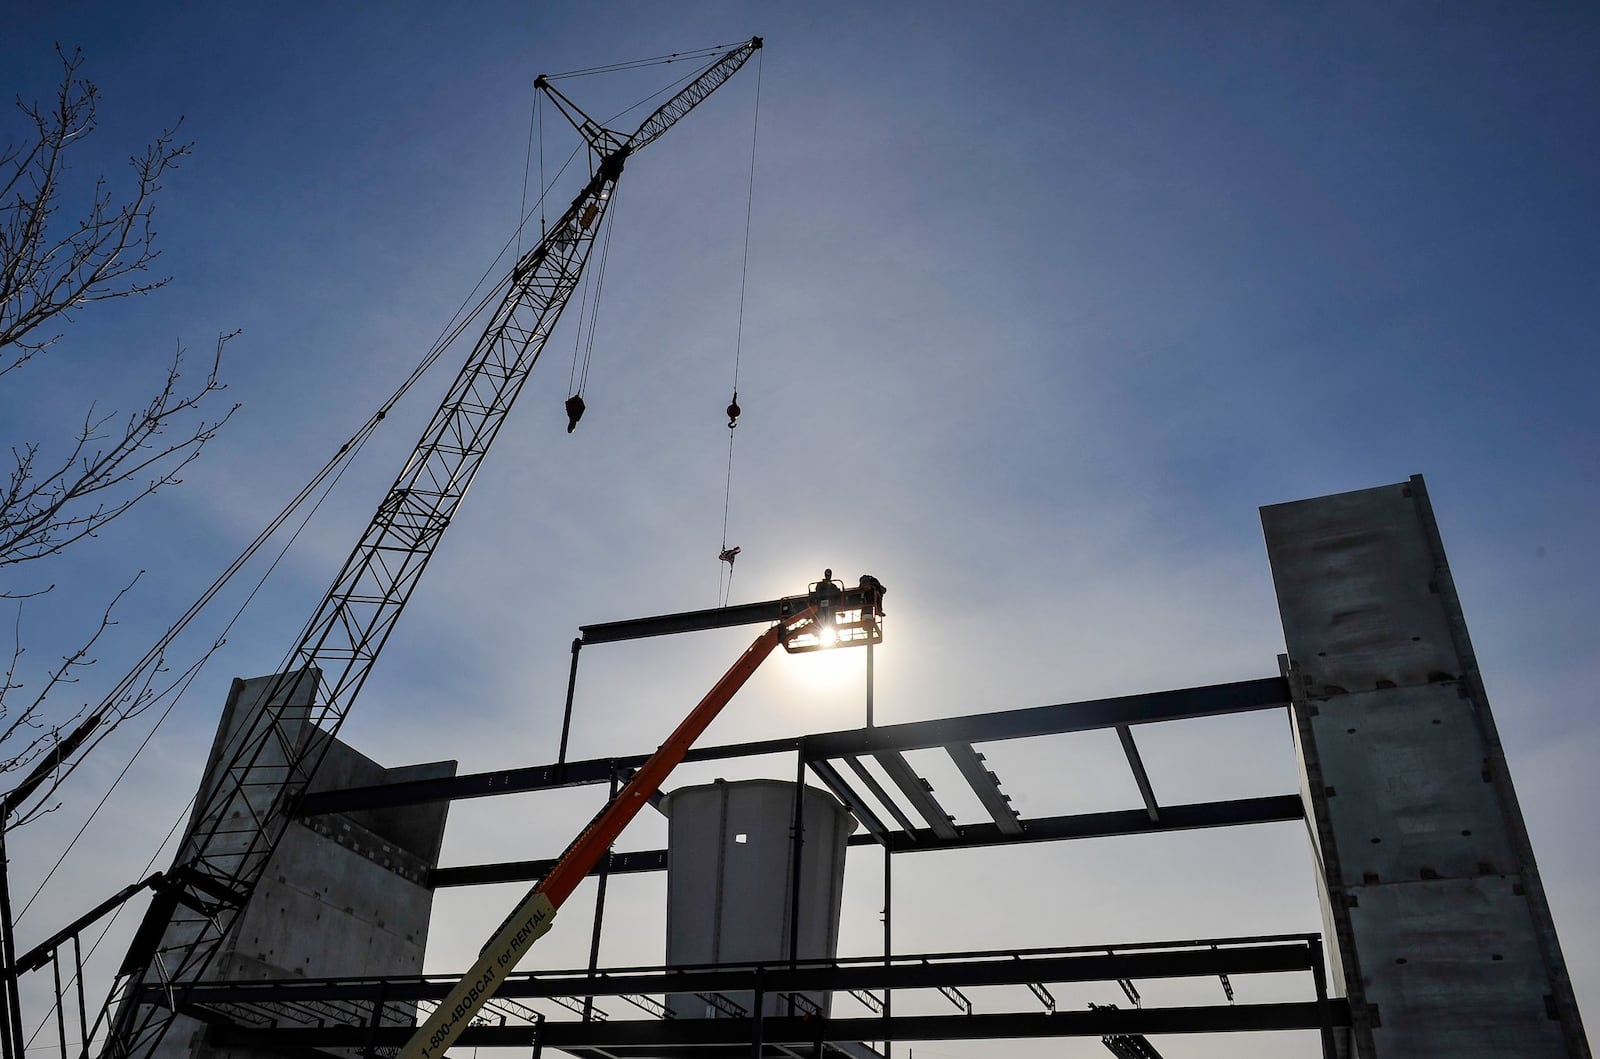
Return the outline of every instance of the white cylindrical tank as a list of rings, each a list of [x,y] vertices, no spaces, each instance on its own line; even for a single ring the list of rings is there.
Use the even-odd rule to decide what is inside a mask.
[[[788,960],[793,882],[791,835],[797,786],[791,782],[762,779],[685,787],[666,795],[661,805],[669,820],[668,904],[666,962],[670,965],[758,963]],[[796,959],[830,959],[836,956],[847,840],[855,825],[854,817],[829,791],[805,786]],[[671,994],[667,1003],[677,1017],[724,1017],[732,1013],[694,994]],[[762,1004],[766,1015],[789,1014],[789,1000],[773,996]],[[726,998],[749,1013],[752,994],[728,993]],[[829,1000],[824,993],[806,995],[826,1014]]]

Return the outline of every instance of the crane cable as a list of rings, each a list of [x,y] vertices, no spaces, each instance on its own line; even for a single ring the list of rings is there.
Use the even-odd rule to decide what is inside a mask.
[[[282,526],[320,489],[321,493],[209,648],[161,691],[96,734],[66,766],[57,786],[122,722],[142,713],[171,695],[169,703],[16,916],[19,921],[36,901],[206,665],[227,641],[227,635],[240,619],[389,412],[414,387],[437,360],[504,289],[508,280],[498,283],[473,305],[472,301],[513,243],[520,261],[522,231],[531,220],[531,212],[526,209],[526,180],[518,225],[421,361],[398,387],[237,557],[121,681],[106,703],[134,694],[138,698],[158,673],[164,671],[165,650]],[[140,874],[148,874],[186,819],[197,797],[192,794]],[[92,957],[125,907],[116,909],[85,954]],[[541,193],[536,205],[541,215],[541,240],[544,234],[544,211],[550,188],[544,181],[543,157],[541,152]],[[25,1041],[30,1046],[54,1014],[54,1006]],[[575,149],[553,179],[558,180],[579,152]],[[286,655],[278,669],[285,669],[291,660]],[[70,987],[76,979],[75,972],[66,984]]]
[[[205,666],[226,642],[226,634],[234,626],[382,421],[464,331],[511,284],[510,274],[488,290],[474,306],[472,300],[510,248],[516,247],[514,260],[520,260],[523,230],[532,218],[526,207],[526,170],[518,225],[421,361],[399,386],[251,542],[117,684],[100,708],[107,711],[118,700],[135,694],[134,703],[88,741],[73,760],[64,763],[54,789],[117,727],[172,695],[167,706],[18,915],[25,913],[84,835],[110,797]],[[166,649],[314,493],[323,491],[208,650],[161,691],[141,704],[137,699],[163,669]],[[535,92],[535,114],[540,140],[540,195],[536,205],[540,211],[541,239],[545,233],[545,208],[549,192],[583,147],[576,148],[547,185],[545,174],[540,99]],[[705,57],[699,53],[674,53],[654,59],[567,72],[551,78],[576,76]],[[194,801],[192,796],[146,866],[153,865],[181,825]],[[616,114],[610,122],[693,77],[693,73]],[[91,956],[120,914],[120,907],[89,948]],[[609,225],[600,260],[602,278],[610,234]],[[45,1027],[42,1023],[27,1040],[30,1044]],[[526,166],[531,170],[531,141]],[[588,358],[586,354],[583,377],[587,378]],[[286,655],[280,670],[291,661]],[[593,342],[591,317],[590,350]]]
[[[350,465],[348,461],[328,483],[319,497],[231,617],[212,646],[165,690],[150,701],[152,705],[171,693],[171,700],[84,822],[16,916],[19,921],[32,906],[52,878],[173,711],[206,664],[227,641],[227,636],[299,537]],[[197,792],[190,795],[163,839],[139,874],[141,878],[148,875],[187,818],[198,796]],[[84,958],[92,957],[127,905],[123,903],[115,909],[90,946]],[[25,1046],[30,1046],[49,1023],[61,1001],[60,994],[26,1040]],[[73,971],[66,984],[67,989],[78,981],[78,973]]]
[[[719,565],[718,606],[726,606],[730,599],[736,559],[742,549],[736,546],[730,547],[727,541],[732,482],[735,432],[741,411],[738,399],[739,370],[742,352],[742,331],[746,297],[758,130],[763,51],[757,57],[757,73],[747,193],[746,220],[741,268],[741,282],[738,309],[731,399],[726,411],[728,418],[728,451],[719,564],[726,565],[726,577]]]
[[[565,406],[569,421],[567,432],[572,433],[586,408],[583,397],[589,375],[599,312],[618,200],[617,190],[613,187],[608,211],[602,222],[605,226],[597,267],[585,273],[576,329],[572,367],[569,373],[568,395]],[[591,276],[593,293],[591,299]]]
[[[98,708],[110,719],[62,767],[51,788],[57,788],[122,723],[148,710],[176,690],[176,694],[113,783],[113,789],[154,736],[203,666],[225,642],[225,636],[312,518],[358,454],[389,413],[477,317],[501,295],[510,281],[509,274],[473,304],[473,300],[520,234],[529,217],[524,217],[517,233],[510,236],[421,361],[380,406],[297,493],[116,684]],[[271,565],[224,628],[224,632],[201,657],[158,694],[144,700],[144,691],[164,668],[167,649],[266,544],[320,490],[320,494]],[[103,797],[24,907],[24,913],[74,848],[107,800]],[[132,706],[112,707],[132,701]]]
[[[463,333],[508,288],[513,279],[509,273],[473,302],[508,251],[515,248],[515,260],[520,260],[522,232],[532,218],[531,210],[522,209],[518,224],[419,363],[382,404],[333,455],[122,678],[100,706],[103,711],[148,687],[165,662],[166,650],[262,548],[320,488],[322,492],[273,563],[224,629],[231,629],[264,583],[386,416]],[[176,689],[176,694],[111,786],[113,790],[168,717],[200,670],[226,641],[220,636],[199,660],[154,697],[118,711],[114,720],[91,738],[70,761],[63,763],[62,771],[53,787],[64,781],[119,724],[153,707]],[[536,113],[541,143],[541,187],[536,207],[540,212],[542,239],[544,232],[548,195],[584,146],[576,147],[547,184],[544,179],[542,113]],[[51,869],[51,876],[76,846],[109,796],[109,790]],[[608,123],[644,105],[694,76],[693,72],[607,119]],[[672,62],[694,53],[678,53],[626,65],[637,66]],[[29,899],[29,906],[40,895],[49,875]],[[526,206],[526,173],[521,205]],[[286,655],[279,668],[285,668],[291,659]],[[601,71],[597,69],[562,76]]]
[[[715,57],[739,45],[735,43],[720,44],[686,52],[676,52],[649,58],[573,70],[561,73],[544,75],[547,81],[634,69],[655,65],[665,65],[680,61],[699,60]]]

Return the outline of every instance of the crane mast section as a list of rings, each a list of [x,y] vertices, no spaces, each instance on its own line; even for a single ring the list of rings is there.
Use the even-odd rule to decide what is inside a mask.
[[[757,38],[727,53],[653,114],[621,147],[603,153],[592,177],[540,243],[519,260],[501,286],[505,291],[468,359],[291,653],[291,663],[266,691],[262,707],[224,750],[227,763],[199,800],[168,891],[149,908],[140,937],[161,939],[127,955],[111,1004],[121,1004],[102,1055],[140,1058],[155,1051],[175,1015],[183,987],[200,979],[259,882],[298,802],[353,703],[577,285],[622,167],[632,152],[654,140],[732,75],[761,44]],[[141,985],[158,986],[169,1001],[165,1007],[138,1001]],[[156,918],[169,924],[157,936]]]

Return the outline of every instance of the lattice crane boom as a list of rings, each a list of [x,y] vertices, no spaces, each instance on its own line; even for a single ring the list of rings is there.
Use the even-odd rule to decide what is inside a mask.
[[[598,162],[589,181],[536,247],[520,258],[501,284],[498,306],[420,439],[292,651],[290,667],[267,688],[261,708],[226,748],[227,762],[196,804],[189,837],[122,966],[108,1009],[117,1012],[102,1055],[112,1059],[143,1059],[157,1048],[181,1005],[183,988],[201,977],[252,895],[333,735],[338,731],[576,286],[624,164],[633,152],[655,140],[730,77],[762,46],[758,37],[718,56],[702,74],[655,111],[627,139],[596,125],[580,126]]]

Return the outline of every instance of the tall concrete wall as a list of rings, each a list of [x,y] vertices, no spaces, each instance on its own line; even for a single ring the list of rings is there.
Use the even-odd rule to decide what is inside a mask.
[[[305,818],[291,822],[261,881],[205,977],[211,981],[421,973],[432,902],[427,875],[437,864],[448,803]],[[333,739],[310,786],[312,791],[399,782],[454,775],[457,763],[448,761],[388,769]],[[272,676],[234,681],[215,739],[200,790],[215,784],[238,732],[260,708]],[[157,1053],[163,1059],[259,1059],[259,1052],[208,1046],[201,1023],[179,1017]],[[306,724],[303,705],[292,730],[297,738],[328,740],[328,735]],[[304,681],[288,698],[291,714],[310,697],[311,681]],[[255,767],[265,775],[282,770],[282,757],[264,759]],[[270,786],[258,797],[267,801]]]
[[[1263,508],[1262,517],[1288,650],[1297,748],[1336,985],[1350,1000],[1354,1027],[1342,1050],[1361,1059],[1590,1056],[1560,948],[1423,481],[1419,475],[1404,483]]]

